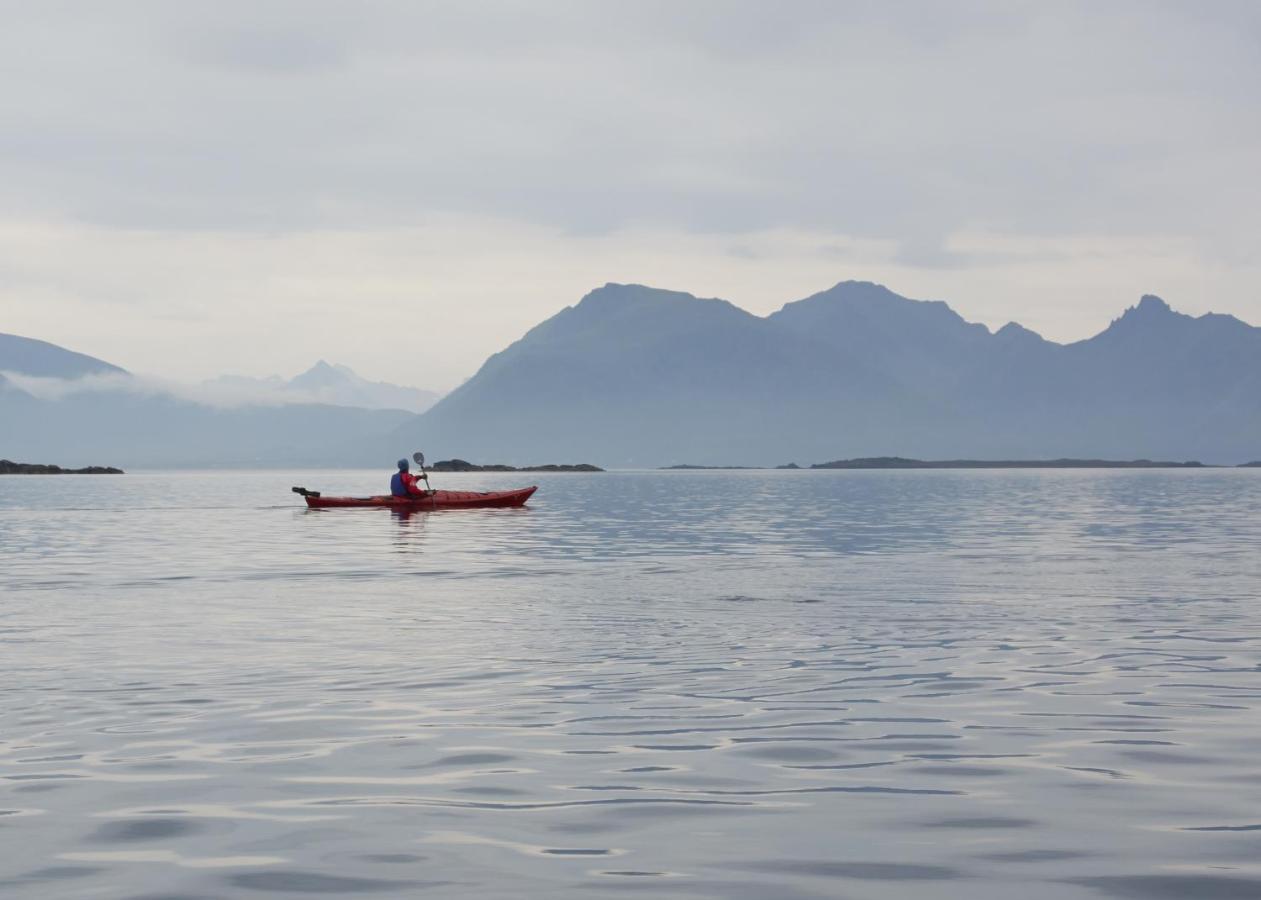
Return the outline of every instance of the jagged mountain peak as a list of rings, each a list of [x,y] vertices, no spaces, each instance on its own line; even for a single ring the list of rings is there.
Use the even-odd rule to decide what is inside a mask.
[[[291,380],[290,384],[296,387],[318,387],[336,385],[351,382],[357,382],[364,381],[351,369],[341,364],[332,364],[321,358],[314,365]]]
[[[313,402],[369,409],[398,409],[419,412],[430,407],[439,397],[434,392],[365,379],[349,367],[321,359],[308,369],[289,380],[273,375],[263,378],[227,375],[208,380],[205,384],[217,392],[226,392],[226,397],[233,402],[240,402],[241,398],[274,402],[307,403]]]
[[[994,332],[994,336],[998,339],[1009,343],[1013,342],[1030,343],[1047,343],[1045,339],[1039,334],[1014,321],[1010,321]]]
[[[359,377],[353,369],[343,364],[337,363],[331,363],[323,359],[319,359],[318,361],[302,374],[336,374],[349,377]]]
[[[1111,321],[1107,329],[1087,341],[1099,340],[1126,339],[1132,336],[1152,334],[1171,334],[1179,330],[1179,327],[1196,321],[1194,317],[1175,311],[1162,299],[1156,295],[1146,294],[1141,297],[1138,303],[1125,309],[1121,315]]]
[[[1193,317],[1175,311],[1162,299],[1155,295],[1147,294],[1142,296],[1137,304],[1127,308],[1115,322],[1133,322],[1142,321],[1146,322],[1167,321],[1175,318],[1189,320]]]
[[[1078,349],[1095,345],[1120,346],[1126,345],[1153,351],[1159,346],[1166,353],[1172,348],[1215,347],[1210,353],[1244,352],[1249,353],[1261,350],[1261,329],[1231,315],[1210,313],[1193,316],[1176,310],[1158,296],[1148,294],[1111,321],[1107,328],[1093,336],[1067,345]]]

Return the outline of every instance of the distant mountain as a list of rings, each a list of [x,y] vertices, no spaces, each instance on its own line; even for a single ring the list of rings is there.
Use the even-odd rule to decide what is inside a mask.
[[[537,459],[579,459],[618,465],[724,458],[786,457],[789,440],[777,436],[809,413],[810,399],[799,388],[844,377],[858,383],[867,376],[813,337],[796,335],[723,301],[632,285],[607,285],[531,330],[524,338],[487,360],[475,376],[402,431],[398,437],[435,455],[503,459],[522,464]]]
[[[634,285],[606,285],[540,325],[487,361],[473,378],[398,431],[396,440],[434,454],[509,460],[581,458],[607,465],[652,465],[711,461],[773,464],[787,458],[818,460],[898,454],[923,458],[1165,458],[1228,462],[1255,458],[1261,447],[1261,330],[1227,315],[1185,316],[1148,295],[1096,337],[1064,346],[1013,323],[992,333],[982,325],[967,322],[943,302],[910,300],[871,282],[844,282],[761,319],[722,301]]]
[[[124,369],[93,357],[72,351],[44,341],[8,334],[0,333],[0,372],[6,371],[34,377],[55,378],[75,378],[97,374],[126,374]]]
[[[20,373],[10,379],[0,374],[0,455],[15,459],[51,460],[78,465],[105,462],[126,467],[379,465],[378,442],[412,414],[402,409],[368,409],[322,403],[267,400],[237,404],[199,402],[169,388],[133,377],[117,366],[40,341],[16,338],[0,341],[0,370]],[[398,454],[386,453],[387,463]]]
[[[125,391],[95,391],[76,393],[54,400],[41,400],[13,392],[0,391],[0,453],[6,456],[34,460],[56,460],[69,466],[105,462],[125,468],[242,466],[385,465],[374,444],[409,416],[406,412],[301,404],[221,408],[192,403],[167,395],[150,395]]]
[[[207,387],[240,399],[256,398],[273,402],[311,402],[369,409],[398,409],[419,413],[431,407],[440,396],[435,392],[364,379],[348,367],[320,360],[310,369],[287,381],[279,376],[261,378],[227,375],[206,381]]]
[[[942,301],[918,301],[899,296],[881,285],[864,282],[846,282],[808,298],[787,304],[768,319],[794,332],[826,343],[836,354],[872,372],[885,372],[908,384],[927,384],[942,379],[957,381],[968,371],[967,361],[986,350],[994,338],[985,326],[967,322]]]

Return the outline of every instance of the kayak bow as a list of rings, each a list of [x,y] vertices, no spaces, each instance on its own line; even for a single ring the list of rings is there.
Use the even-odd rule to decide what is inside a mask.
[[[292,491],[303,496],[309,508],[317,509],[330,508],[384,508],[407,511],[443,509],[522,507],[537,489],[537,485],[512,490],[483,492],[435,490],[422,495],[399,497],[388,495],[365,497],[354,497],[322,496],[320,492],[307,490],[301,487],[293,487]]]

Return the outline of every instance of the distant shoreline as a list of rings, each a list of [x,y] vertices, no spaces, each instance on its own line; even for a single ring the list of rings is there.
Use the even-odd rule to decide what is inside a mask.
[[[922,460],[898,457],[876,457],[839,460],[811,465],[811,469],[995,469],[1028,468],[1045,469],[1078,468],[1104,469],[1123,468],[1211,468],[1198,461],[1155,461],[1146,459],[1118,460],[1066,458],[1034,460],[988,460],[966,459],[944,460]]]
[[[110,467],[92,466],[76,469],[69,469],[50,464],[41,464],[19,463],[4,459],[0,459],[0,475],[15,474],[125,474],[121,469]]]
[[[661,467],[662,470],[774,470],[797,469],[822,470],[833,469],[858,470],[955,469],[1160,469],[1183,468],[1238,468],[1261,467],[1261,460],[1235,466],[1207,464],[1197,461],[1155,461],[1146,459],[1118,460],[1066,458],[1031,460],[986,460],[976,459],[926,460],[898,457],[868,457],[832,461],[803,467],[793,463],[773,467],[765,466],[718,466],[683,464]]]
[[[605,470],[591,464],[549,464],[519,467],[503,464],[478,465],[459,459],[437,461],[428,466],[427,470],[433,472],[604,472]]]

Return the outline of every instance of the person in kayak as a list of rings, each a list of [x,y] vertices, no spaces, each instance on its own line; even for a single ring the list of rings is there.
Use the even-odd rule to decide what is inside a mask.
[[[408,459],[399,459],[397,465],[398,469],[391,478],[391,494],[396,497],[419,496],[426,496],[427,490],[418,484],[418,479],[410,473]]]

